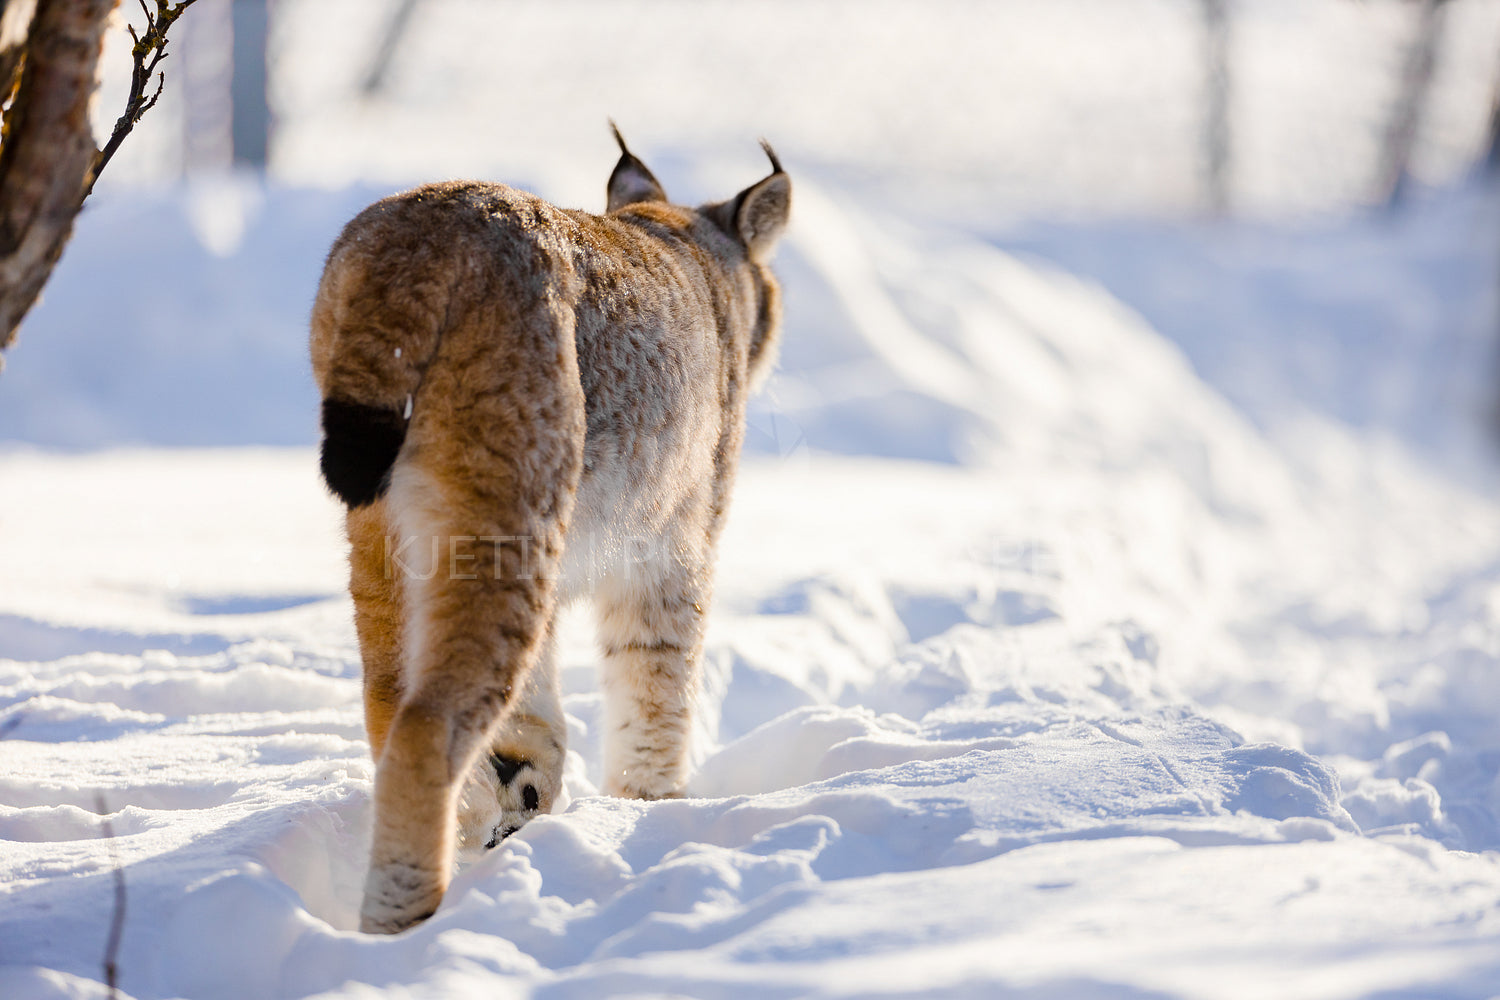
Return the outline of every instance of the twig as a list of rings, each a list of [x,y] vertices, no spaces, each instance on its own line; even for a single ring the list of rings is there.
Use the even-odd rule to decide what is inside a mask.
[[[161,94],[164,84],[164,71],[158,72],[157,67],[167,55],[167,32],[176,19],[197,0],[181,0],[174,4],[166,0],[155,0],[155,14],[144,0],[137,0],[147,20],[144,31],[138,34],[133,25],[126,25],[134,42],[132,50],[133,67],[129,94],[124,112],[119,118],[106,145],[97,152],[84,185],[83,198],[87,198],[99,176],[126,137],[143,115],[155,105]],[[153,73],[157,77],[155,91],[147,96]]]
[[[119,994],[117,980],[118,966],[117,961],[125,917],[127,900],[124,872],[118,856],[113,828],[108,816],[107,807],[103,793],[96,790],[95,796],[96,810],[101,817],[102,830],[108,843],[114,882],[114,899],[111,920],[103,958],[103,973],[111,1000],[117,1000]]]
[[[110,1000],[118,1000],[118,954],[122,938],[127,902],[127,893],[123,867],[120,862],[112,824],[109,819],[108,808],[103,791],[95,791],[95,811],[101,818],[101,827],[108,845],[114,884],[114,897],[110,924],[102,961],[104,980],[109,992]],[[23,716],[18,714],[0,723],[0,740],[4,739],[21,723]]]

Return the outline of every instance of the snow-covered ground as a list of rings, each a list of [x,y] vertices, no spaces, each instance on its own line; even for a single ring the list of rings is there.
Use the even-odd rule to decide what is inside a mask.
[[[128,449],[70,455],[14,446],[0,457],[0,760],[0,995],[26,997],[97,995],[118,863],[128,885],[119,977],[131,997],[520,994],[1326,997],[1491,995],[1500,975],[1500,513],[1473,426],[1487,360],[1494,202],[1474,191],[1431,198],[1403,217],[1311,231],[1155,232],[1164,261],[1197,239],[1238,253],[1240,280],[1279,281],[1279,308],[1173,343],[1104,289],[1039,258],[1148,239],[1151,227],[1012,233],[1019,257],[973,236],[890,218],[810,182],[798,189],[797,226],[780,259],[789,312],[784,368],[753,417],[752,442],[723,553],[704,678],[700,766],[688,801],[646,804],[601,798],[588,617],[570,617],[565,678],[573,742],[567,811],[539,820],[463,871],[436,917],[393,941],[354,935],[371,783],[336,506],[318,484],[312,448]],[[280,295],[191,311],[266,329],[269,343],[173,320],[117,346],[38,322],[33,373],[14,355],[12,399],[92,350],[129,400],[95,404],[148,440],[195,411],[232,441],[310,433],[314,405],[293,344],[325,239],[358,194],[318,196],[271,189],[231,257]],[[191,240],[192,194],[140,205],[100,204],[72,250],[40,316],[77,316],[84,282],[136,240]],[[1121,253],[1109,274],[1167,329],[1197,330],[1192,294],[1171,295]],[[1334,394],[1297,377],[1303,349],[1367,366]],[[1330,299],[1341,295],[1377,318],[1366,340]],[[1210,254],[1184,288],[1216,295]],[[202,360],[170,368],[188,335],[204,339]],[[1417,445],[1456,440],[1443,466]],[[180,254],[182,265],[211,273],[220,259]],[[186,301],[213,285],[188,272]],[[1254,339],[1261,368],[1234,360]]]
[[[996,60],[986,94],[1027,79],[1047,108],[1097,98],[1155,51],[1141,37],[1191,41],[1188,6],[1144,2],[1085,31],[1077,17],[1109,3],[945,5],[934,29],[895,4],[849,23],[851,63],[781,63],[810,105],[777,103],[747,68],[775,37],[816,48],[813,27],[751,17],[717,55],[721,72],[654,62],[606,97],[667,110],[641,143],[671,191],[706,199],[759,175],[756,112],[767,111],[813,164],[798,176],[794,228],[778,259],[788,312],[782,370],[755,408],[710,620],[693,798],[651,804],[600,798],[594,657],[586,608],[570,614],[564,635],[569,803],[466,866],[434,918],[395,939],[355,934],[372,788],[338,509],[315,475],[316,402],[305,358],[305,319],[322,256],[341,222],[434,156],[444,172],[485,171],[590,207],[613,160],[606,142],[566,144],[577,122],[512,105],[472,144],[451,131],[542,57],[540,46],[490,66],[474,55],[442,63],[420,35],[391,103],[341,118],[314,101],[290,114],[274,181],[200,177],[152,192],[101,186],[0,383],[0,998],[100,997],[118,881],[126,885],[118,977],[129,997],[886,996],[1074,998],[1489,998],[1500,994],[1500,483],[1489,426],[1496,408],[1500,197],[1473,186],[1423,195],[1398,214],[1293,224],[1079,219],[1004,225],[1021,187],[1040,205],[1107,203],[1179,211],[1193,204],[1191,144],[1115,175],[1088,156],[1047,164],[1045,115],[995,102],[924,150],[945,76],[929,77],[931,109],[897,100],[924,67],[883,61],[880,38],[953,30],[965,11],[1021,60]],[[1272,1],[1246,6],[1246,201],[1282,210],[1354,200],[1379,104],[1350,117],[1394,59],[1363,44],[1402,38],[1396,9]],[[1457,0],[1421,169],[1445,177],[1474,149],[1479,64],[1500,7]],[[1123,125],[1138,153],[1179,134],[1184,55],[1135,87],[1161,98]],[[364,4],[284,0],[302,45],[358,18]],[[314,95],[338,74],[304,56],[287,86]],[[597,128],[594,84],[547,97]],[[888,97],[843,116],[826,79],[846,71],[849,91]],[[544,37],[546,5],[514,4],[518,37]],[[840,4],[753,8],[840,25]],[[597,63],[620,42],[604,26],[574,37]],[[432,0],[485,26],[493,4]],[[729,25],[727,11],[707,3],[685,17]],[[1312,177],[1329,147],[1359,153]],[[697,141],[680,122],[723,112]],[[878,185],[852,169],[859,157],[876,159]],[[896,130],[889,150],[871,137],[872,121]],[[498,35],[477,28],[459,44],[481,48]],[[429,91],[466,95],[438,113]],[[1298,128],[1327,140],[1287,148]],[[714,81],[688,93],[671,74]]]

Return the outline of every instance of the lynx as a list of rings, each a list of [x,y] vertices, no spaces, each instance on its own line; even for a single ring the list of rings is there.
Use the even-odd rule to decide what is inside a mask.
[[[348,223],[329,253],[311,317],[311,360],[322,399],[321,473],[347,508],[351,592],[363,668],[366,728],[376,766],[373,841],[361,917],[362,931],[393,933],[423,920],[439,906],[454,864],[456,844],[490,847],[554,805],[562,789],[566,731],[555,667],[555,621],[559,607],[587,595],[594,603],[602,660],[604,792],[647,799],[681,796],[687,779],[689,726],[715,558],[744,434],[746,400],[775,363],[781,295],[767,264],[789,218],[791,182],[767,143],[772,173],[728,200],[692,208],[669,203],[661,185],[614,129],[622,153],[608,181],[606,215],[564,209],[495,182],[430,184],[377,202]]]

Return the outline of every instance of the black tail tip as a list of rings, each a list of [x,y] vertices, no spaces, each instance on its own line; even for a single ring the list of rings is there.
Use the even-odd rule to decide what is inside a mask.
[[[382,497],[389,486],[391,470],[405,438],[407,422],[402,412],[394,408],[376,407],[334,398],[323,400],[322,409],[323,439],[321,453],[321,469],[324,480],[335,495],[351,508],[367,505]]]

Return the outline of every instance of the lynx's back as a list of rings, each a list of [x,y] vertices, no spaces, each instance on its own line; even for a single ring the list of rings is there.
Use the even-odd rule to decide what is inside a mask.
[[[445,890],[453,861],[455,816],[463,843],[490,847],[558,799],[566,733],[552,657],[558,602],[588,595],[596,607],[601,645],[607,792],[649,798],[680,794],[687,777],[687,740],[714,559],[743,435],[745,398],[774,362],[780,297],[766,262],[786,222],[791,186],[772,153],[773,174],[728,201],[692,208],[669,204],[657,181],[620,141],[622,155],[609,182],[607,215],[561,209],[505,185],[471,182],[430,185],[376,203],[351,221],[330,251],[312,316],[311,354],[323,402],[322,470],[330,487],[348,506],[352,595],[365,675],[366,726],[377,765],[374,838],[361,926],[370,931],[396,931],[430,914]]]

